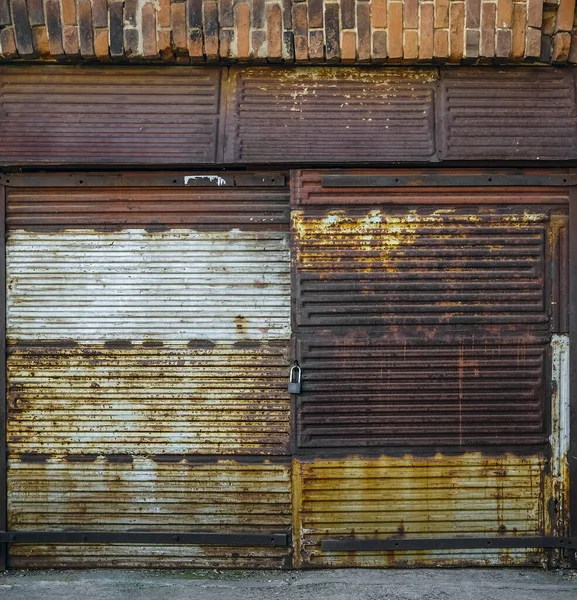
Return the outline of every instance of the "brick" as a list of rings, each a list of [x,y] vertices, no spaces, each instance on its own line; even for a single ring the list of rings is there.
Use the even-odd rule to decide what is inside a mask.
[[[357,5],[357,22],[358,42],[357,49],[359,62],[369,62],[371,57],[371,32],[370,9],[369,3],[359,3]]]
[[[134,58],[138,57],[139,53],[139,43],[140,35],[138,30],[133,28],[128,28],[124,27],[124,48],[127,58]]]
[[[12,23],[9,4],[8,5],[8,0],[0,0],[0,26],[6,26]]]
[[[187,11],[188,25],[190,29],[195,28],[202,28],[203,22],[203,4],[202,0],[187,0]]]
[[[526,58],[537,59],[540,57],[541,49],[541,33],[540,29],[528,28],[526,33],[525,56]]]
[[[203,43],[202,30],[199,28],[194,28],[189,30],[188,39],[188,52],[191,59],[197,60],[201,60],[204,58],[203,49]]]
[[[157,26],[160,28],[171,28],[171,0],[157,0],[157,4],[158,8],[157,13]],[[160,50],[160,44],[159,47]]]
[[[43,58],[48,58],[51,54],[50,50],[50,46],[48,37],[47,28],[44,24],[40,26],[37,26],[32,29],[33,43],[35,50],[37,55]]]
[[[436,0],[435,5],[435,28],[440,29],[449,27],[449,0]]]
[[[464,55],[464,36],[465,14],[465,6],[464,2],[452,2],[450,9],[450,49],[449,58],[451,62],[460,62]]]
[[[217,2],[206,0],[202,2],[202,17],[204,33],[204,52],[206,59],[212,61],[218,59],[219,45],[219,36],[218,11]],[[246,6],[246,2],[238,5],[240,6]],[[248,38],[247,40],[247,48],[248,46]],[[241,12],[245,10],[242,8]]]
[[[125,0],[124,5],[124,19],[127,25],[134,27],[136,26],[138,6],[138,0]]]
[[[419,54],[419,59],[424,60],[429,60],[433,58],[433,42],[434,20],[434,4],[430,3],[422,3],[420,6],[420,31]]]
[[[555,33],[556,21],[556,12],[548,11],[543,13],[543,20],[541,29],[544,36],[551,36]]]
[[[323,13],[323,0],[308,0],[308,16],[309,28],[323,28],[324,24]]]
[[[555,63],[567,61],[569,56],[571,43],[571,34],[568,32],[558,32],[553,38],[553,42],[551,60]]]
[[[480,31],[476,29],[469,29],[466,31],[465,46],[465,58],[470,59],[476,59],[479,57],[480,49]]]
[[[339,6],[335,3],[329,3],[325,5],[325,22],[326,44],[326,58],[328,62],[338,62],[340,55],[340,35],[339,12]]]
[[[294,35],[292,31],[285,30],[283,33],[283,60],[288,63],[292,63],[295,59],[294,42]],[[283,15],[286,15],[286,11],[283,9]],[[284,20],[285,26],[287,21],[285,16]],[[291,24],[292,22],[292,13],[291,15]]]
[[[219,33],[219,47],[220,57],[225,60],[234,57],[233,45],[234,41],[234,29],[230,28],[224,29],[221,26]]]
[[[93,25],[95,29],[96,28],[108,27],[108,5],[107,0],[92,0]]]
[[[414,60],[418,57],[419,49],[419,34],[417,30],[406,30],[404,33],[404,46],[403,53],[404,59],[409,60]]]
[[[293,27],[294,37],[295,57],[296,61],[304,61],[308,60],[308,13],[306,4],[299,3],[293,6]]]
[[[404,29],[418,29],[418,22],[419,4],[418,0],[403,0],[404,8],[403,12],[404,22]]]
[[[387,53],[389,58],[394,59],[400,59],[403,55],[403,7],[402,2],[392,1],[389,2],[388,21],[388,44]]]
[[[481,0],[466,0],[466,27],[470,29],[477,29],[480,27],[481,11]]]
[[[572,33],[570,49],[568,58],[568,62],[573,64],[577,63],[577,29],[574,29]]]
[[[234,19],[233,0],[219,0],[218,5],[218,9],[219,21],[220,27],[225,28],[234,28]]]
[[[241,60],[247,60],[250,56],[250,7],[248,3],[244,2],[237,4],[235,8],[236,18],[236,35],[237,57]]]
[[[79,42],[78,27],[74,25],[64,25],[63,30],[63,48],[66,56],[78,56],[80,53]]]
[[[501,28],[509,28],[512,26],[513,18],[513,0],[498,0],[498,9],[497,14],[496,27]]]
[[[481,34],[480,57],[493,58],[495,54],[495,37],[496,9],[495,4],[491,2],[482,3],[481,28]]]
[[[387,24],[387,0],[373,0],[371,4],[371,21],[373,29],[378,28],[386,28]]]
[[[528,27],[534,27],[539,28],[542,26],[543,18],[543,0],[527,0],[527,23]]]
[[[122,0],[110,1],[110,15],[109,19],[110,25],[110,54],[112,58],[120,58],[124,57],[123,34],[123,4]]]
[[[186,5],[181,2],[171,4],[172,43],[172,46],[175,53],[180,56],[188,54],[187,42],[186,15]]]
[[[267,33],[268,55],[269,59],[273,61],[282,60],[282,34],[283,30],[282,11],[281,7],[279,3],[271,3],[266,6]]]
[[[95,31],[94,44],[96,57],[102,62],[106,62],[110,60],[109,50],[108,35],[108,28],[100,28]]]
[[[266,58],[267,54],[267,35],[265,30],[253,30],[251,35],[252,49],[252,55],[255,57],[261,57]]]
[[[324,31],[316,29],[309,32],[309,57],[311,61],[316,62],[322,62],[324,59]]]
[[[17,49],[20,56],[24,58],[33,58],[35,53],[32,36],[32,31],[28,19],[27,9],[25,0],[12,0],[12,16]]]
[[[265,0],[252,0],[252,26],[257,29],[264,28],[265,22]]]
[[[443,59],[448,57],[449,53],[449,34],[448,30],[444,29],[439,29],[434,31],[434,56],[439,59]]]
[[[157,33],[156,12],[155,5],[151,2],[145,2],[142,7],[142,53],[143,58],[153,59],[158,57]]]
[[[356,60],[357,38],[355,31],[346,30],[341,32],[341,59],[343,63],[348,64],[354,63]]]
[[[498,29],[496,35],[495,56],[499,58],[504,58],[508,59],[511,55],[512,51],[512,33],[510,29]]]
[[[556,31],[572,31],[574,22],[575,8],[576,0],[560,0],[557,15]],[[553,46],[553,54],[555,57],[555,40]],[[561,42],[558,42],[556,47],[561,48]],[[566,37],[558,38],[559,40],[564,39],[565,41]]]
[[[342,29],[355,29],[355,0],[340,0],[341,24]]]
[[[14,27],[7,27],[0,30],[0,56],[6,59],[12,59],[17,57],[18,55],[14,31]]]
[[[372,41],[372,57],[374,62],[383,61],[387,58],[387,35],[386,31],[382,30],[377,31],[373,32]]]
[[[526,3],[516,2],[515,1],[513,11],[512,42],[512,48],[511,55],[512,59],[520,59],[524,58],[525,48],[526,26]]]
[[[50,52],[51,55],[57,58],[64,56],[64,51],[62,43],[62,29],[60,5],[59,0],[46,0],[45,6],[46,12],[46,22],[48,37]]]
[[[92,12],[90,0],[78,0],[77,7],[77,13],[79,33],[79,42],[81,55],[86,58],[92,58],[95,56],[94,49],[94,42],[92,22]]]
[[[551,60],[552,48],[552,38],[548,36],[542,36],[541,41],[541,53],[540,60],[543,62],[547,62]]]
[[[26,0],[27,7],[28,13],[28,20],[30,25],[34,26],[46,24],[44,11],[43,0]]]
[[[282,0],[283,13],[284,33],[287,33],[287,30],[292,30],[292,2],[289,0]],[[285,45],[285,39],[283,42],[283,48]]]
[[[157,50],[160,57],[163,62],[175,62],[174,54],[172,49],[171,38],[171,33],[170,29],[164,28],[157,30]]]

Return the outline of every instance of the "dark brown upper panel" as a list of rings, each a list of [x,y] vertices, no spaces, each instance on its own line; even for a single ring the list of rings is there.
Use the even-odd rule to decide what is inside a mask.
[[[440,160],[560,160],[577,158],[577,115],[575,103],[575,82],[572,70],[552,69],[500,69],[461,68],[442,70],[439,99],[438,150]]]
[[[321,68],[274,69],[264,68],[231,69],[231,85],[227,115],[227,138],[225,156],[227,162],[255,163],[344,162],[427,161],[435,160],[434,119],[434,93],[437,76],[437,70]]]
[[[50,164],[200,164],[215,163],[218,141],[221,70],[205,68],[170,69],[133,67],[129,68],[34,67],[2,67],[0,71],[0,165]]]

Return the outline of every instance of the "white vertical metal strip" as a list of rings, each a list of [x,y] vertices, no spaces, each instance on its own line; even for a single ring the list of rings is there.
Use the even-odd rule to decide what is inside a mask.
[[[552,351],[552,382],[553,386],[552,401],[552,416],[551,420],[552,426],[550,440],[552,451],[552,476],[560,480],[567,475],[567,456],[569,449],[570,429],[570,399],[569,342],[569,335],[554,334],[551,341]]]

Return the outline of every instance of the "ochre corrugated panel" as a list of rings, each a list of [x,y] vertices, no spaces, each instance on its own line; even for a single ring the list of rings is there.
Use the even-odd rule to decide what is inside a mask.
[[[10,462],[9,506],[10,516],[9,528],[13,530],[137,531],[257,533],[282,532],[290,529],[290,465],[272,462],[240,463],[234,460],[198,461],[174,458],[174,462],[162,462],[138,456],[128,462],[114,462],[103,457],[89,457],[84,462],[75,457],[50,459],[43,462],[26,462],[15,457]],[[291,550],[286,547],[242,547],[167,545],[144,547],[129,545],[11,545],[11,566],[15,568],[69,566],[175,566],[279,568],[286,565]]]
[[[510,69],[494,70],[461,68],[443,70],[441,74],[439,103],[442,120],[439,124],[439,145],[443,159],[475,160],[490,159],[546,160],[573,159],[577,157],[577,111],[575,103],[575,84],[572,71],[559,69]]]
[[[284,162],[329,162],[346,161],[373,162],[387,160],[428,161],[436,159],[434,132],[434,93],[437,74],[436,70],[403,71],[388,69],[371,70],[318,68],[276,69],[254,67],[241,70],[231,70],[232,86],[227,119],[227,160],[233,162],[255,163]]]
[[[545,406],[546,388],[544,378],[547,362],[548,340],[544,335],[540,343],[531,343],[519,336],[510,340],[488,339],[473,335],[466,339],[456,331],[445,332],[441,340],[435,338],[433,329],[422,329],[419,334],[395,327],[395,333],[386,334],[351,332],[321,336],[300,336],[298,351],[305,376],[303,392],[298,398],[298,447],[348,447],[383,446],[394,447],[423,446],[434,447],[452,445],[462,448],[483,445],[495,448],[546,443]]]
[[[0,164],[10,165],[27,164],[144,164],[215,163],[220,117],[220,70],[203,68],[131,68],[115,67],[114,73],[102,68],[44,67],[4,68],[0,71]]]
[[[506,206],[497,208],[423,206],[411,208],[398,208],[377,204],[373,207],[309,208],[293,212],[293,228],[298,232],[295,251],[298,264],[297,323],[304,326],[395,325],[431,325],[448,323],[477,324],[524,324],[528,326],[546,325],[548,318],[544,290],[546,238],[549,218],[548,209]]]
[[[8,362],[8,400],[10,407],[8,437],[11,451],[16,453],[163,454],[195,453],[208,454],[284,454],[289,450],[290,419],[286,388],[287,372],[286,342],[225,344],[192,340],[188,347],[158,344],[83,345],[68,348],[56,345],[11,346]]]
[[[459,456],[401,457],[322,459],[294,462],[295,523],[294,540],[297,565],[312,567],[441,566],[543,564],[544,553],[535,549],[502,551],[490,550],[347,552],[322,552],[321,540],[344,538],[368,539],[452,537],[538,536],[544,533],[543,493],[545,460],[540,455],[521,457],[510,454],[494,457],[473,453]]]

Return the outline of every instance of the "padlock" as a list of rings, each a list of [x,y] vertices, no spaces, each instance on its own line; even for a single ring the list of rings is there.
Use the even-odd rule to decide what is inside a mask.
[[[301,394],[301,387],[302,371],[299,365],[298,361],[295,360],[293,365],[290,370],[288,389],[290,394]]]

